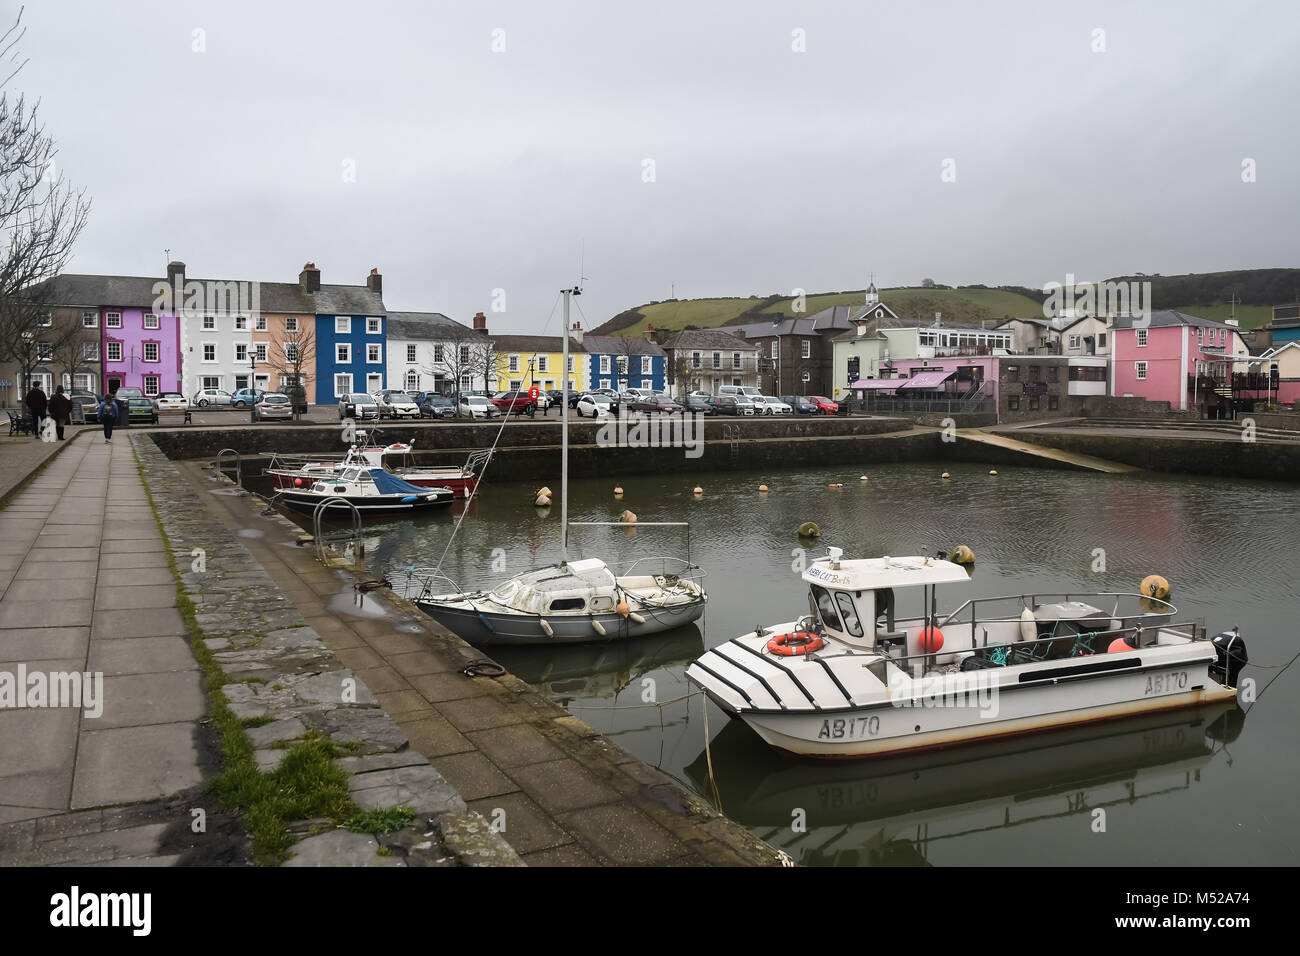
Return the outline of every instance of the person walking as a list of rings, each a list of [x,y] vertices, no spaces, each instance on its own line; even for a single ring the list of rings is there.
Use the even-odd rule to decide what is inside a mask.
[[[34,435],[39,440],[42,422],[47,412],[48,402],[46,394],[37,380],[25,397],[25,401],[33,417]]]
[[[98,407],[98,419],[103,426],[106,443],[111,443],[112,430],[118,416],[116,404],[109,395],[105,395],[104,399]]]
[[[49,416],[54,419],[58,441],[65,440],[64,431],[65,426],[69,424],[72,407],[72,402],[64,392],[64,387],[60,384],[56,389],[56,394],[50,398],[48,405]]]

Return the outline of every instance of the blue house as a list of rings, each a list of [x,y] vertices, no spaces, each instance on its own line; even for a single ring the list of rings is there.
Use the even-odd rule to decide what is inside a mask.
[[[1265,327],[1271,332],[1271,340],[1274,345],[1283,345],[1289,342],[1300,342],[1300,305],[1274,307],[1272,322]]]
[[[647,388],[660,391],[666,388],[667,357],[660,345],[650,339],[630,337],[582,335],[580,341],[588,356],[589,381],[588,389],[613,388],[620,391],[630,387]]]
[[[373,393],[387,387],[387,312],[382,300],[382,277],[373,269],[364,286],[321,285],[319,269],[309,262],[299,277],[303,290],[312,294],[316,312],[315,327],[316,405],[337,404],[339,395],[355,392]]]

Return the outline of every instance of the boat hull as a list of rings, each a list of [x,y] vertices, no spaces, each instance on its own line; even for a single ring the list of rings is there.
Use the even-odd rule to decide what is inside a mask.
[[[613,613],[572,615],[550,614],[545,618],[553,633],[548,635],[542,628],[537,614],[481,612],[469,607],[415,601],[421,610],[466,641],[477,646],[508,645],[520,646],[537,645],[545,646],[610,641],[656,634],[694,623],[703,613],[707,601],[701,599],[672,607],[641,611],[644,622],[640,623]],[[602,635],[593,625],[593,621],[599,622],[604,630]]]
[[[349,504],[357,508],[363,517],[391,514],[404,514],[443,507],[451,504],[453,496],[449,494],[441,495],[433,499],[418,498],[413,501],[402,500],[412,496],[357,496],[308,494],[289,490],[280,493],[279,500],[294,510],[307,513],[314,513],[317,506],[326,499],[335,499],[322,510],[327,517],[345,517],[351,514]],[[340,498],[348,504],[341,503]]]
[[[453,476],[439,475],[435,473],[421,473],[408,474],[396,472],[397,476],[411,484],[421,487],[445,487],[451,490],[455,498],[465,498],[474,493],[479,479],[471,475]],[[303,486],[294,484],[296,479],[308,486],[315,481],[331,477],[335,472],[327,471],[297,472],[290,470],[269,470],[265,472],[271,477],[274,488],[279,491],[289,491]]]

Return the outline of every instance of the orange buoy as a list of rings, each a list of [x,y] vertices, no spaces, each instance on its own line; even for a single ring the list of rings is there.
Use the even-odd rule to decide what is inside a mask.
[[[630,606],[626,600],[620,600],[616,606],[616,612],[625,619],[631,614]]]
[[[703,494],[703,490],[701,486],[696,486],[693,490],[693,494],[699,496]]]
[[[761,493],[765,493],[769,491],[768,485],[764,484],[760,484],[758,491]]]
[[[937,627],[927,626],[920,631],[920,646],[923,653],[934,653],[940,650],[943,646],[944,640],[941,630]]]
[[[1126,638],[1117,638],[1107,647],[1107,653],[1121,653],[1135,649],[1128,644]]]
[[[616,486],[614,490],[614,494],[620,496],[625,492],[621,486]]]
[[[637,516],[629,510],[626,510],[620,514],[619,521],[623,523],[630,524],[637,522]]]
[[[795,632],[778,635],[770,639],[766,646],[770,653],[782,656],[790,656],[805,655],[820,649],[824,646],[824,642],[818,635],[807,632]]]

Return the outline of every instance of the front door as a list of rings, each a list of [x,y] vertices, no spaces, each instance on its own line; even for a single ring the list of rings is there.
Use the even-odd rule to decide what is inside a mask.
[[[110,395],[122,387],[122,379],[117,376],[110,376],[108,379],[108,386],[107,390]]]
[[[382,381],[382,375],[375,373],[371,373],[367,375],[367,391],[373,394],[379,391],[383,388]]]

